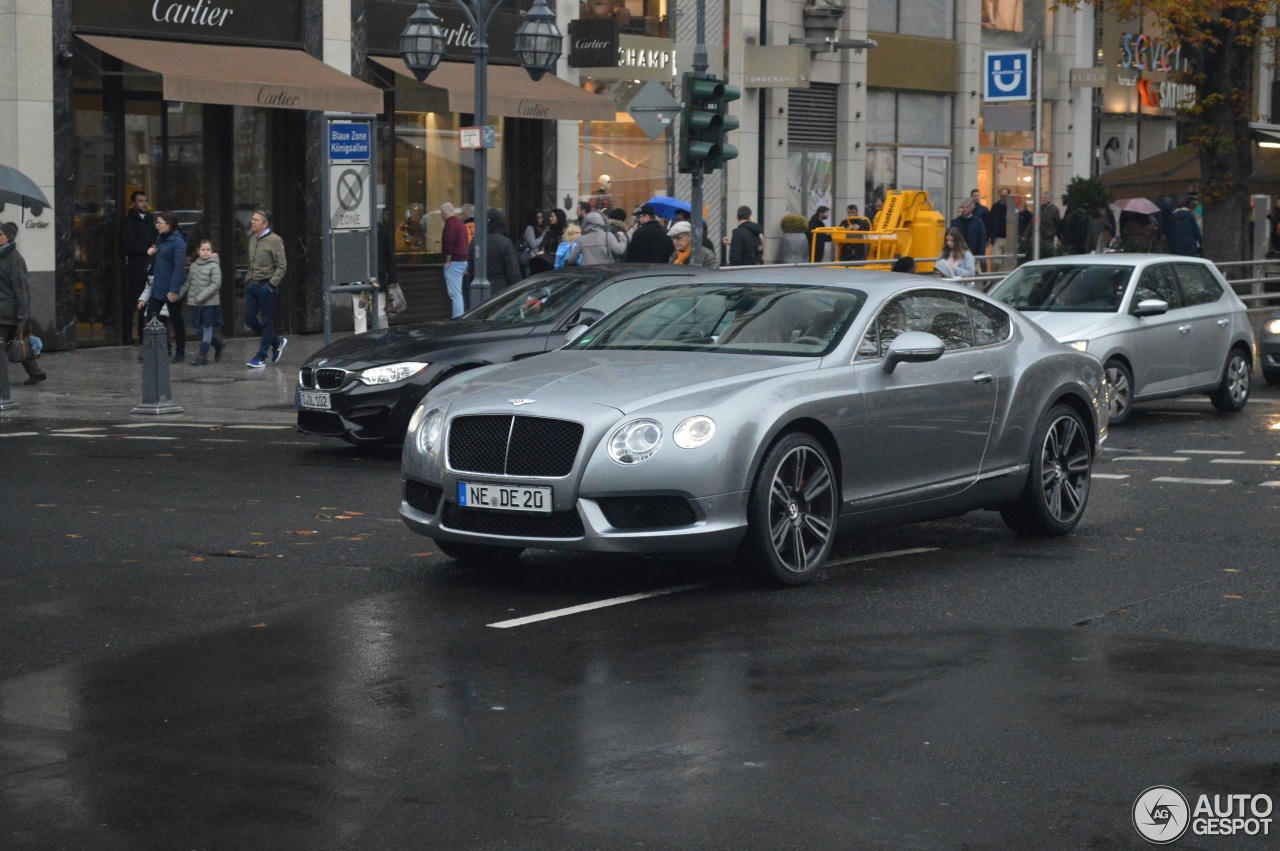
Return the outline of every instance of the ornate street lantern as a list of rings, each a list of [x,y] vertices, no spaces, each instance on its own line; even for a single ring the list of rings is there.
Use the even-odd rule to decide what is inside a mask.
[[[553,71],[562,51],[563,36],[556,24],[556,17],[544,0],[538,0],[525,16],[515,35],[515,51],[523,66],[534,81],[541,79],[548,71]]]
[[[409,16],[407,25],[399,37],[400,54],[406,65],[418,81],[422,82],[439,64],[445,53],[445,37],[440,25],[440,18],[431,11],[427,3],[419,3],[415,11]]]

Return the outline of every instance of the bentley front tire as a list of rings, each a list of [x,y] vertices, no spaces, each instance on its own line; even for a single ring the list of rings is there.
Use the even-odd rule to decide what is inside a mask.
[[[821,444],[806,433],[792,433],[782,437],[770,448],[757,474],[748,504],[748,530],[741,552],[767,583],[782,586],[798,586],[810,582],[821,570],[831,549],[836,529],[839,495],[833,466]]]

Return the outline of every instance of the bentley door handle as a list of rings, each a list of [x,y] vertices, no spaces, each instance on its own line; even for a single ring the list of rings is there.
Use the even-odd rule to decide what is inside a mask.
[[[986,384],[991,383],[994,379],[994,375],[987,373],[978,373],[973,376],[973,382],[976,384]]]
[[[1178,326],[1177,330],[1181,333],[1187,333],[1191,330],[1192,326],[1189,324],[1183,325]]]
[[[1224,327],[1230,324],[1230,320],[1226,318],[1221,319],[1217,320],[1217,324]]]

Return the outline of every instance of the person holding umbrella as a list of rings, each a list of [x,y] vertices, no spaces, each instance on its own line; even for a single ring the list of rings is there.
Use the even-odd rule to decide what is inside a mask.
[[[30,298],[27,267],[24,259],[15,246],[19,227],[10,221],[0,224],[0,336],[7,345],[10,341],[26,339],[29,335],[28,323]],[[29,376],[24,385],[35,385],[48,377],[39,366],[29,344],[23,347],[24,357],[21,363]]]

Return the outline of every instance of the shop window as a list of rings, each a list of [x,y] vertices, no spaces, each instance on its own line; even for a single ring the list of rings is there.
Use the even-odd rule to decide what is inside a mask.
[[[953,38],[955,14],[953,0],[869,0],[867,26],[869,31],[947,39]]]
[[[983,0],[982,9],[982,26],[985,28],[1008,31],[1023,31],[1023,0]]]
[[[596,20],[612,18],[617,21],[621,33],[635,35],[666,38],[668,34],[667,0],[583,0],[579,5],[579,19]]]
[[[401,262],[426,263],[429,255],[439,255],[443,222],[439,214],[440,205],[447,201],[459,209],[474,199],[474,152],[458,148],[458,130],[463,124],[461,114],[441,112],[397,112],[392,143],[394,208],[400,217],[395,229],[395,249]],[[503,161],[504,118],[491,116],[490,120],[496,127],[496,144],[488,153],[488,206],[505,209],[507,205],[500,165]]]
[[[234,230],[234,253],[236,268],[247,269],[250,219],[254,210],[261,205],[269,208],[272,195],[272,173],[271,158],[265,154],[272,150],[270,110],[238,106],[233,108],[234,138],[238,141],[234,148],[233,192],[235,225]]]
[[[950,95],[872,90],[868,92],[867,152],[864,203],[869,216],[879,209],[887,191],[901,188],[928,189],[936,209],[945,209],[951,138],[952,99]],[[903,164],[911,173],[909,178],[898,171]],[[901,163],[900,158],[907,147],[914,148]],[[919,150],[926,147],[938,150]]]

